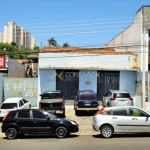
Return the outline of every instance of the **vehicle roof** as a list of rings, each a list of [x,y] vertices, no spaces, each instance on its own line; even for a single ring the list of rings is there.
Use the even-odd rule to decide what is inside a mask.
[[[45,91],[42,93],[61,93],[61,91],[60,90],[57,90],[53,91]]]
[[[122,90],[110,90],[110,92],[115,93],[130,93],[128,91]]]
[[[112,107],[104,107],[104,109],[109,109],[120,108],[124,107],[125,108],[131,108],[129,107],[135,108],[142,109],[142,108],[134,106],[114,106]],[[146,111],[146,110],[145,109],[145,111]]]
[[[11,103],[9,102],[13,103],[17,102],[22,99],[24,98],[21,97],[14,97],[6,99],[3,103]]]
[[[78,90],[78,93],[83,92],[93,92],[96,93],[92,90]]]
[[[43,109],[36,109],[32,108],[34,109],[30,108],[32,109],[21,109],[11,110],[11,112],[16,111],[27,111],[25,110],[29,111],[31,110],[38,111],[43,111],[47,112]]]

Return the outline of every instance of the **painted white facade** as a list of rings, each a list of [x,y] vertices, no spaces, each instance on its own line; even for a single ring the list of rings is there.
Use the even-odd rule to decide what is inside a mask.
[[[146,71],[148,71],[148,52],[149,34],[150,25],[149,23],[150,17],[148,14],[150,11],[150,6],[143,6],[145,7],[141,7],[137,12],[134,20],[132,24],[130,25],[119,34],[115,37],[109,42],[104,46],[107,47],[115,47],[113,48],[117,51],[122,51],[120,52],[127,51],[131,51],[138,54],[138,61],[140,69],[142,72],[143,64],[143,55],[145,55],[145,62],[146,60],[145,67]],[[125,47],[117,47],[119,46],[127,46]],[[145,32],[145,37],[144,34],[144,30]],[[143,26],[146,25],[145,27]],[[143,52],[144,50],[144,54]],[[118,48],[115,48],[116,47]]]
[[[116,54],[107,55],[101,54],[88,54],[66,53],[40,53],[39,56],[39,69],[43,69],[41,68],[48,69],[72,69],[91,70],[139,70],[137,69],[131,68],[133,62],[131,54],[120,55]]]

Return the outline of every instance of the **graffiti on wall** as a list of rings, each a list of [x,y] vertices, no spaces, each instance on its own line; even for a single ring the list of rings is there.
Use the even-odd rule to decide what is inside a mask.
[[[38,86],[38,82],[36,78],[4,78],[4,98],[6,99],[12,97],[22,97],[28,100],[30,100],[32,106],[37,106],[37,96]]]
[[[136,80],[136,94],[142,94],[142,75],[137,75]],[[145,88],[145,93],[147,97],[148,91],[148,83],[147,85],[148,81],[147,83],[148,79],[148,77],[146,74]]]

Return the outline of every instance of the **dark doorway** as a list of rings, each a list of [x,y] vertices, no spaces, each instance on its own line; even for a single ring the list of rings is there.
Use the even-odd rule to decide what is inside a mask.
[[[98,99],[102,100],[102,94],[106,94],[109,90],[119,90],[119,71],[98,71],[97,74],[98,72],[97,81],[97,93]]]
[[[79,71],[73,70],[56,70],[57,75],[56,82],[56,89],[61,91],[63,95],[64,95],[66,100],[72,100],[74,99],[74,95],[77,91],[79,87]]]

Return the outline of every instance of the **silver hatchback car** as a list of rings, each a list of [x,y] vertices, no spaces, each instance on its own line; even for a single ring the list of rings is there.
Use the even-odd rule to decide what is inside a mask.
[[[120,107],[106,107],[99,110],[93,117],[93,123],[92,125],[94,130],[96,131],[100,131],[102,137],[107,138],[109,138],[113,136],[113,133],[150,133],[150,112],[147,111],[137,107],[131,106],[122,106]]]
[[[103,95],[103,99],[102,99],[103,101],[103,105],[104,107],[109,106],[133,106],[133,98],[131,97],[129,92],[122,90],[124,91],[118,90],[111,90],[107,93],[105,94],[107,95]]]

